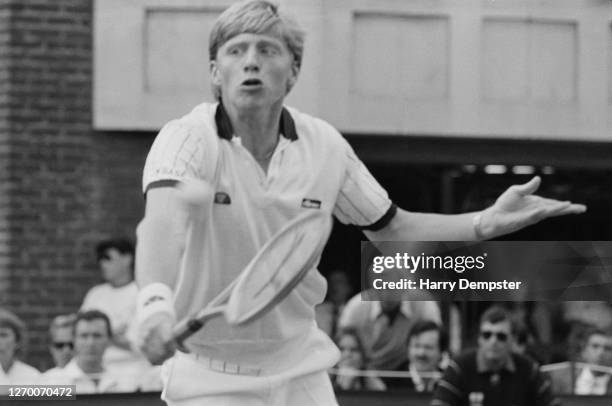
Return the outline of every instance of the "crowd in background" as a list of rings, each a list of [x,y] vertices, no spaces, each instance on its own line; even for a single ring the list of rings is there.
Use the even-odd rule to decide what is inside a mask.
[[[340,362],[330,372],[334,386],[339,390],[407,390],[432,393],[432,405],[458,405],[460,397],[492,396],[527,396],[527,392],[538,393],[538,404],[555,405],[553,394],[612,395],[612,304],[607,302],[515,303],[508,302],[492,305],[480,315],[477,332],[472,339],[456,331],[466,324],[461,322],[461,312],[455,304],[437,302],[433,300],[403,301],[390,297],[375,301],[364,301],[354,288],[346,271],[335,269],[327,274],[328,292],[326,299],[316,308],[316,318],[320,328],[334,339],[341,352]],[[0,384],[41,384],[76,385],[77,393],[160,391],[162,386],[159,367],[152,365],[136,350],[134,324],[137,289],[134,279],[134,246],[130,240],[116,239],[102,242],[96,247],[97,260],[105,282],[90,289],[76,313],[55,316],[49,327],[48,347],[55,366],[43,373],[22,361],[26,338],[26,327],[17,315],[6,309],[0,309]],[[507,386],[514,388],[510,395],[499,389]],[[476,390],[470,387],[483,379],[484,383]]]
[[[103,393],[114,392],[159,391],[162,387],[159,367],[151,365],[136,348],[135,326],[136,300],[138,289],[134,280],[134,244],[126,238],[102,241],[96,248],[97,260],[104,282],[91,288],[87,293],[79,309],[75,309],[75,313],[55,316],[52,320],[49,329],[49,350],[55,366],[42,373],[18,360],[24,347],[26,327],[17,315],[5,309],[0,310],[0,384],[76,385],[76,393]]]
[[[502,302],[497,304],[483,303],[486,307],[481,313],[474,337],[468,337],[471,333],[461,321],[462,315],[457,303],[429,301],[399,301],[391,295],[378,301],[364,301],[360,292],[355,294],[348,274],[340,269],[329,273],[327,299],[316,309],[319,326],[334,338],[342,354],[340,362],[331,373],[335,388],[347,390],[409,390],[434,393],[434,398],[444,405],[462,404],[449,395],[455,389],[464,395],[481,392],[464,392],[451,382],[457,377],[452,366],[459,360],[487,358],[482,354],[494,353],[491,357],[512,364],[534,366],[538,372],[529,384],[546,393],[588,395],[612,395],[612,303],[599,301],[545,302]],[[491,371],[481,365],[478,374],[465,381],[475,383],[484,376],[501,386],[505,381],[497,376],[499,372],[494,366]],[[535,404],[556,404],[553,397],[543,395]],[[521,375],[517,370],[508,371],[506,382]],[[442,306],[446,307],[446,317],[442,318]],[[516,356],[521,361],[514,362]],[[520,382],[519,387],[527,387]],[[503,331],[490,331],[499,328]]]

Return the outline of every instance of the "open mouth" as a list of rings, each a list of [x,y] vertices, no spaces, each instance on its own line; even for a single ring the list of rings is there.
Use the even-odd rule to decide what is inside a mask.
[[[258,79],[248,79],[242,82],[242,86],[253,87],[260,86],[262,85],[262,81]]]

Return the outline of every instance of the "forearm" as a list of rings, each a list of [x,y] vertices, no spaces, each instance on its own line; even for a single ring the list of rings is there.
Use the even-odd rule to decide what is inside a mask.
[[[132,349],[132,345],[126,336],[122,334],[114,334],[111,341],[115,346],[121,348],[121,349],[130,350]]]
[[[176,199],[172,190],[150,191],[144,217],[137,229],[137,241],[135,275],[136,281],[140,288],[155,282],[161,282],[173,288],[178,275],[183,250],[186,231],[186,223],[184,219],[183,209]]]
[[[482,239],[482,235],[478,235],[475,226],[474,219],[480,212],[476,212],[450,215],[426,213],[416,213],[398,209],[397,213],[388,226],[381,230],[375,232],[367,231],[365,233],[368,238],[373,241],[474,241]]]
[[[178,241],[172,237],[168,231],[172,229],[172,222],[168,219],[145,217],[138,226],[137,231],[136,269],[135,274],[137,284],[141,288],[149,284],[156,282],[161,282],[173,288],[178,272],[182,249]]]

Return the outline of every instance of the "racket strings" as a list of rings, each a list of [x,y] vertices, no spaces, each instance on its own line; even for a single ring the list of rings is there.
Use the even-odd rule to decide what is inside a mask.
[[[273,271],[269,278],[266,278],[266,282],[253,294],[253,298],[256,299],[268,288],[272,288],[275,292],[279,286],[282,286],[281,273],[286,268],[285,266],[289,259],[295,256],[293,249],[298,246],[305,237],[302,233],[296,234],[293,235],[293,239],[283,246],[284,254],[279,261],[271,252],[267,259],[276,260],[275,263],[269,264],[269,262],[265,262],[260,266],[265,266],[266,269],[272,269]],[[282,252],[280,249],[275,252]]]
[[[301,281],[308,271],[315,267],[317,261],[321,254],[327,240],[321,230],[328,230],[323,222],[330,220],[320,217],[314,220],[306,218],[302,219],[302,223],[295,224],[273,243],[265,248],[265,256],[255,259],[254,267],[259,268],[255,272],[251,272],[241,281],[240,294],[233,298],[231,315],[225,314],[232,323],[241,324],[253,319],[280,301]]]

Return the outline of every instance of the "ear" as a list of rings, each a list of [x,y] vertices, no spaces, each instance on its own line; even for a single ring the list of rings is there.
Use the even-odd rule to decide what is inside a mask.
[[[209,68],[211,77],[211,81],[214,86],[220,87],[221,85],[221,79],[217,63],[214,59],[213,61],[210,61]]]
[[[291,90],[297,81],[300,69],[298,65],[294,62],[292,65],[290,75],[288,79],[288,91]]]

